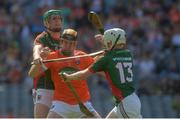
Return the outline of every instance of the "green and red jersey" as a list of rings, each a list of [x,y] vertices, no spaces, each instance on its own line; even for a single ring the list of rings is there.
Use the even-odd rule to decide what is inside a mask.
[[[89,71],[93,72],[97,72],[104,71],[109,84],[110,84],[110,87],[114,96],[120,100],[121,100],[127,96],[134,92],[133,79],[133,60],[131,52],[128,50],[121,50],[117,49],[106,53],[106,54],[95,63],[89,68]]]
[[[49,33],[47,32],[43,32],[37,36],[34,42],[36,44],[40,44],[44,46],[42,47],[48,47],[49,48],[53,51],[58,50],[60,45],[60,38],[58,39],[53,39]]]
[[[58,39],[53,39],[50,35],[50,34],[46,32],[43,32],[37,36],[34,41],[34,44],[40,44],[44,47],[48,47],[49,48],[53,51],[57,50],[58,48],[59,50],[60,42],[60,38]],[[34,86],[35,90],[36,88],[49,89],[54,89],[54,85],[51,79],[51,73],[49,69],[47,70],[43,73],[34,79]]]

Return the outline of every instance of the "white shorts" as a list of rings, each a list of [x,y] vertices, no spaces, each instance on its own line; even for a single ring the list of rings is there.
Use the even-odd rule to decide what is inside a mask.
[[[115,112],[118,117],[119,118],[142,118],[141,111],[141,105],[140,101],[138,97],[135,93],[132,94],[123,99],[117,106],[113,108],[114,114]]]
[[[32,93],[33,96],[34,104],[43,104],[49,107],[50,108],[52,104],[53,97],[54,93],[54,90],[44,89],[36,89],[38,90],[33,89],[33,95]]]
[[[70,118],[74,117],[72,118],[77,118],[86,117],[86,116],[83,112],[82,113],[78,104],[76,105],[71,105],[61,101],[53,101],[52,104],[50,111],[55,112],[59,115],[64,118]],[[89,111],[93,113],[94,112],[96,112],[91,103],[87,101],[88,102],[83,103],[87,108]]]

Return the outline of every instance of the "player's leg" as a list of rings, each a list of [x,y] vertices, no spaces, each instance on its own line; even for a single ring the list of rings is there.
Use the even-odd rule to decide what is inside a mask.
[[[47,115],[49,111],[49,107],[43,104],[35,104],[34,107],[34,118],[43,118],[47,117]]]
[[[37,89],[35,98],[34,113],[34,117],[37,118],[46,118],[49,111],[50,107],[51,106],[54,93],[54,90],[42,89]]]
[[[130,118],[142,118],[141,111],[141,103],[139,97],[134,93],[132,94],[129,96],[128,96],[126,100],[122,101],[125,106],[125,110],[127,110],[127,113]]]
[[[116,106],[113,109],[107,116],[106,118],[142,118],[140,111],[141,109],[141,105],[140,101],[138,97],[134,92],[133,94],[132,94],[128,96],[124,99]]]
[[[142,118],[141,111],[141,105],[140,101],[138,97],[135,93],[132,93],[132,94],[128,96],[119,103],[117,109],[118,107],[118,111],[117,111],[120,116],[120,114],[125,118]]]
[[[69,111],[67,105],[66,103],[66,105],[61,101],[52,101],[52,104],[48,114],[47,118],[64,118],[68,116],[66,115],[70,116]]]
[[[35,118],[39,118],[46,117],[45,113],[46,115],[47,113],[45,112],[48,112],[49,108],[50,107],[48,107],[43,104],[37,103],[36,101],[37,97],[36,99],[37,94],[36,96],[37,92],[35,89],[32,89],[32,93],[34,105],[34,116]]]

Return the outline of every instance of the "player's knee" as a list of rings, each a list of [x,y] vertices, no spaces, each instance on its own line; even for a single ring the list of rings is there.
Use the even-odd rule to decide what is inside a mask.
[[[46,118],[49,110],[49,107],[45,105],[41,104],[35,104],[34,111],[34,117],[37,118]]]

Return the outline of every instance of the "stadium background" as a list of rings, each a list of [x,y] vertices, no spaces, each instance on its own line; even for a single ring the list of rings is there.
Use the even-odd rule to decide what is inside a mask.
[[[33,111],[33,106],[31,94],[32,80],[27,74],[32,58],[32,47],[33,39],[36,35],[44,30],[42,22],[42,14],[49,9],[63,9],[65,14],[64,27],[65,28],[69,27],[77,29],[79,34],[79,48],[89,53],[97,51],[100,49],[99,44],[94,39],[94,35],[99,32],[88,22],[87,17],[88,11],[92,10],[98,13],[102,19],[105,29],[116,27],[120,27],[126,30],[127,34],[128,44],[129,49],[133,51],[135,60],[134,63],[135,86],[137,87],[137,91],[142,103],[142,113],[143,117],[180,117],[180,29],[180,1],[176,0],[0,0],[0,80],[0,117],[32,117]],[[101,115],[104,118],[112,108],[114,104],[106,81],[99,76],[93,74],[88,81],[92,96],[92,101],[94,106]]]

